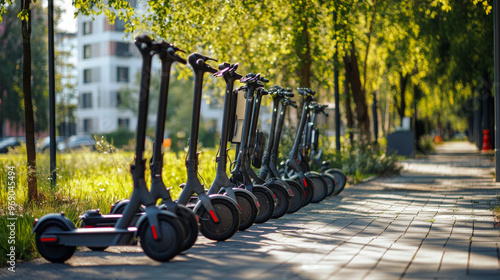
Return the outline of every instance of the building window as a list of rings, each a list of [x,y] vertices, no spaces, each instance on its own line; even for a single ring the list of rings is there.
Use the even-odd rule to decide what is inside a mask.
[[[84,72],[83,75],[83,80],[84,84],[89,83],[93,82],[92,81],[92,69],[84,69],[83,72]]]
[[[90,83],[99,82],[100,80],[100,69],[98,68],[95,68],[91,69],[84,69],[83,72],[83,83],[86,84]]]
[[[83,58],[86,59],[91,58],[92,56],[92,46],[90,45],[84,45],[83,48]]]
[[[92,108],[92,94],[90,93],[82,93],[80,99],[80,108],[84,109],[88,108]]]
[[[116,19],[115,22],[115,31],[120,32],[126,31],[125,30],[125,21],[120,19]]]
[[[122,42],[116,42],[115,45],[115,55],[119,57],[129,57],[132,55],[129,48],[129,44]]]
[[[83,131],[86,133],[88,133],[92,131],[92,120],[90,119],[84,119],[83,122]]]
[[[128,67],[117,67],[117,82],[128,82],[129,80],[129,71]]]
[[[83,34],[85,35],[92,34],[93,30],[93,22],[91,21],[87,21],[83,23]]]
[[[118,127],[120,128],[124,128],[128,129],[129,128],[130,120],[127,118],[119,118],[118,121]]]

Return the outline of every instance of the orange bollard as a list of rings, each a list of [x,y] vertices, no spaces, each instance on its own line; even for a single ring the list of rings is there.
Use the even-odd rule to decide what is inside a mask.
[[[490,138],[489,133],[489,129],[484,129],[483,132],[483,139],[482,152],[486,152],[492,150]]]

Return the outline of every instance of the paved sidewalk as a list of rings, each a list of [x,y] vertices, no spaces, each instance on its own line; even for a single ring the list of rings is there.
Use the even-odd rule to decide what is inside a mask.
[[[255,225],[225,242],[213,242],[200,236],[197,242],[186,254],[178,256],[168,263],[156,262],[145,256],[139,247],[116,247],[103,252],[78,251],[66,264],[53,264],[41,259],[17,265],[15,276],[0,269],[0,278],[13,279],[255,279],[385,279],[500,279],[500,228],[496,228],[491,207],[500,204],[500,184],[494,183],[492,157],[479,154],[472,145],[465,143],[447,143],[438,147],[438,153],[425,158],[403,162],[405,170],[401,176],[378,178],[369,182],[349,187],[339,197],[331,197],[318,204],[310,205],[293,214],[259,225]]]

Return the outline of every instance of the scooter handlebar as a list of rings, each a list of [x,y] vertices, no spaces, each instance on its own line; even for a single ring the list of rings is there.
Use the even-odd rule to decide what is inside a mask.
[[[194,53],[190,55],[189,54],[188,60],[189,64],[196,70],[206,72],[212,73],[216,73],[218,71],[212,67],[208,64],[206,63],[208,60],[217,61],[216,59],[205,56],[198,53]]]

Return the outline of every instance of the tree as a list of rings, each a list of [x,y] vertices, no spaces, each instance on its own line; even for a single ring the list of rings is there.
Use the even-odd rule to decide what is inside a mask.
[[[27,156],[28,160],[27,167],[28,172],[27,176],[28,188],[28,200],[32,201],[37,199],[36,161],[35,138],[35,129],[33,111],[33,107],[31,89],[31,76],[32,72],[31,67],[31,9],[31,0],[22,0],[21,8],[23,56],[23,89],[25,110],[25,126],[26,136]]]

